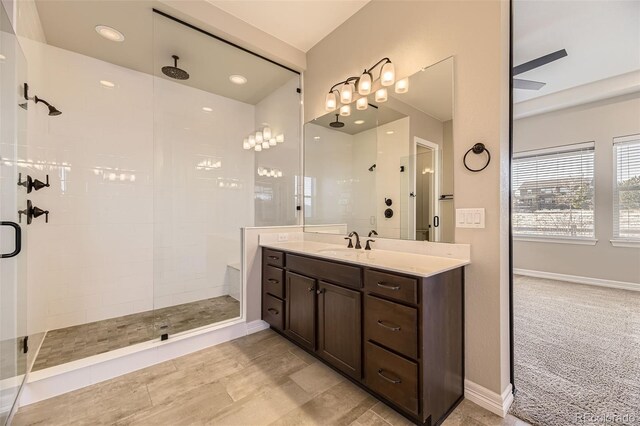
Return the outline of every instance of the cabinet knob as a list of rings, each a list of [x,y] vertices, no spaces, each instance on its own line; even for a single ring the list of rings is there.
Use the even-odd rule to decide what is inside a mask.
[[[324,289],[318,289],[317,292],[318,295],[322,294],[323,292],[324,294]]]
[[[314,287],[308,287],[308,292],[313,292],[314,291]]]

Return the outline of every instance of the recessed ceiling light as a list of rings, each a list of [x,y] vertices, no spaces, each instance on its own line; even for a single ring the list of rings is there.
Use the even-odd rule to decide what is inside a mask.
[[[112,82],[107,80],[100,80],[100,84],[105,87],[108,88],[113,88],[115,87],[115,83]]]
[[[388,135],[394,134],[394,131],[390,130],[385,133]]]
[[[212,112],[213,110],[212,108],[208,107],[202,107],[202,110],[206,112]]]
[[[362,120],[358,120],[354,121],[354,124],[358,124],[359,125],[364,123],[366,121]]]
[[[230,81],[235,84],[240,85],[247,83],[247,78],[241,75],[231,75],[229,78]]]
[[[103,37],[111,41],[117,42],[121,42],[125,40],[125,36],[119,31],[111,27],[103,25],[99,25],[95,27],[96,32]]]

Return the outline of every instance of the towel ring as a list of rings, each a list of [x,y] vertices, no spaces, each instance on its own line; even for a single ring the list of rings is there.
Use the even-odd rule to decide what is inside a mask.
[[[489,164],[491,160],[491,155],[490,153],[483,143],[477,143],[466,152],[463,158],[463,162],[466,169],[472,172],[479,172],[485,169]],[[467,157],[470,152],[472,152],[475,154],[480,154],[486,151],[487,155],[487,162],[483,167],[478,169],[474,169],[470,168],[467,164]]]

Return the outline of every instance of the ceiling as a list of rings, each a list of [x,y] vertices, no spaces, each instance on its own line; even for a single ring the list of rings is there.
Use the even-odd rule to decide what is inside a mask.
[[[347,134],[354,135],[400,119],[406,117],[406,115],[380,104],[378,108],[370,105],[366,110],[360,111],[355,109],[355,105],[353,106],[351,115],[347,117],[339,116],[339,121],[345,123],[345,127],[337,128],[330,127],[329,123],[336,121],[336,117],[337,111],[326,114],[313,120],[312,123],[333,130],[339,131]],[[354,123],[360,120],[365,122],[358,124]]]
[[[592,1],[588,0],[560,1],[516,0],[514,4],[514,49],[513,56],[515,66],[552,52],[565,48],[569,56],[517,76],[519,78],[540,81],[548,84],[538,91],[514,90],[514,102],[516,103],[623,74],[640,69],[640,1]]]
[[[160,71],[164,65],[173,65],[172,54],[180,56],[179,67],[189,72],[190,78],[179,83],[253,105],[297,75],[281,67],[152,12],[152,8],[162,9],[161,4],[151,1],[115,1],[107,0],[83,1],[35,0],[48,44],[141,72],[152,74],[168,79]],[[94,29],[96,25],[107,25],[117,29],[125,35],[125,41],[120,43],[109,41],[98,35]],[[238,74],[247,77],[247,83],[240,86],[229,82],[229,75]]]
[[[235,1],[221,0],[206,0],[210,3],[230,14],[291,45],[302,51],[306,52],[368,3],[371,0],[298,0],[294,1],[252,0]]]

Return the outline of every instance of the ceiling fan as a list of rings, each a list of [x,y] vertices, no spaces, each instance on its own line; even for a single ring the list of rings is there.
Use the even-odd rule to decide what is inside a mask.
[[[547,84],[546,83],[537,81],[513,78],[517,75],[524,73],[552,62],[565,57],[568,55],[564,48],[514,67],[512,70],[512,76],[513,88],[517,89],[532,90],[538,90]]]

